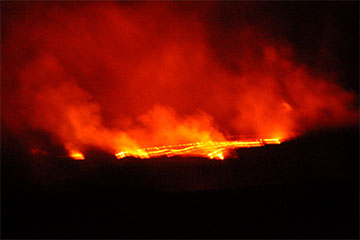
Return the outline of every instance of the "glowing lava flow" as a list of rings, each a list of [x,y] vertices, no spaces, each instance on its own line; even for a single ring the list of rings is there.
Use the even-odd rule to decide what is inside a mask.
[[[119,159],[130,156],[143,159],[147,158],[163,156],[169,156],[167,157],[176,156],[197,156],[220,160],[224,160],[225,157],[229,150],[237,148],[243,148],[258,147],[263,146],[269,144],[279,144],[282,142],[278,139],[257,139],[259,140],[247,141],[227,141],[215,142],[211,141],[205,142],[200,142],[165,146],[136,149],[132,151],[124,151],[114,154]]]
[[[69,156],[75,160],[85,160],[85,158],[83,154],[79,152],[75,151],[73,151],[69,154],[71,155]]]

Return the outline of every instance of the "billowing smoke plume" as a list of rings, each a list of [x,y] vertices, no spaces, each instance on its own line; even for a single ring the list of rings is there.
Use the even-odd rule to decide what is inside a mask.
[[[343,89],[336,83],[338,76],[333,68],[327,73],[317,71],[296,60],[296,53],[291,43],[281,36],[272,36],[269,29],[265,29],[239,14],[236,24],[221,27],[215,20],[218,4],[210,3],[103,3],[99,2],[85,3],[30,3],[6,4],[7,17],[3,24],[2,49],[2,84],[3,122],[20,136],[28,131],[40,130],[47,132],[68,151],[83,151],[92,146],[111,152],[148,146],[214,140],[224,140],[231,137],[244,138],[284,138],[296,136],[314,128],[339,126],[357,123],[358,115],[354,105],[356,94]],[[243,2],[243,8],[249,10],[254,8]]]

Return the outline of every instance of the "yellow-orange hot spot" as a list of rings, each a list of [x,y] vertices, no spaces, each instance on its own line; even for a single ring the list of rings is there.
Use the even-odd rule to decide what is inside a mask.
[[[72,151],[70,154],[70,157],[74,159],[75,160],[83,160],[85,159],[84,155],[80,152],[76,151]]]
[[[115,155],[118,159],[126,157],[126,154],[123,152],[118,152],[120,153],[116,153]]]

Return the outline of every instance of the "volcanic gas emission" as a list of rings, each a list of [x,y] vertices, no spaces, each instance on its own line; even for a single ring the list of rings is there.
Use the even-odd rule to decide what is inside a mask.
[[[278,30],[283,27],[271,21],[271,18],[253,17],[261,3],[232,3],[231,9],[226,3],[198,2],[141,2],[132,4],[117,2],[36,2],[8,2],[2,27],[2,100],[3,124],[21,139],[35,155],[44,152],[52,154],[52,145],[61,146],[66,154],[74,159],[83,160],[89,149],[97,148],[122,158],[128,156],[147,158],[162,156],[199,156],[215,159],[225,159],[228,155],[228,151],[235,148],[262,146],[266,144],[276,144],[318,128],[346,126],[358,123],[357,95],[340,85],[341,74],[335,69],[324,70],[317,69],[299,57],[300,53],[290,40]],[[313,55],[328,53],[327,45],[322,43]],[[234,140],[228,136],[240,136]]]

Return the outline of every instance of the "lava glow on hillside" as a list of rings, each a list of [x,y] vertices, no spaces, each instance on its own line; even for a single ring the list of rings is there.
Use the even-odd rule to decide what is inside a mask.
[[[2,24],[2,94],[3,102],[2,113],[4,125],[25,142],[32,149],[51,154],[48,141],[30,133],[36,131],[48,134],[52,145],[61,145],[71,158],[80,160],[85,158],[84,153],[89,148],[94,147],[113,154],[120,158],[131,156],[142,158],[179,155],[207,157],[213,159],[224,159],[229,149],[277,144],[286,139],[296,137],[309,130],[357,124],[358,118],[355,93],[340,86],[338,69],[324,72],[310,66],[298,59],[292,43],[278,33],[280,27],[270,20],[264,21],[250,17],[246,12],[256,13],[261,3],[240,2],[235,4],[238,12],[233,12],[233,21],[225,22],[226,3],[207,2],[201,3],[182,2],[140,3],[117,2],[15,2],[4,5],[6,15]],[[229,136],[239,136],[234,140]]]

